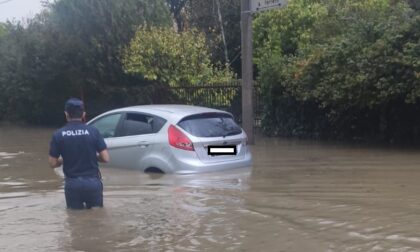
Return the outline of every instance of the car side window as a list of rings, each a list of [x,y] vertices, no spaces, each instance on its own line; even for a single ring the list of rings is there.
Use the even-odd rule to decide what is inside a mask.
[[[138,113],[127,113],[122,126],[122,136],[126,136],[139,135],[157,133],[161,129],[163,125],[166,121],[161,118],[149,115]]]
[[[108,115],[98,119],[99,120],[94,121],[91,125],[97,128],[101,135],[105,138],[115,137],[116,135],[118,124],[120,120],[122,115],[121,113],[117,113],[117,114]]]

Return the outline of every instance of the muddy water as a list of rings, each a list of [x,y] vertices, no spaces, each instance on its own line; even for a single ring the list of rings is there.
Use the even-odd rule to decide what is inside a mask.
[[[0,127],[0,251],[420,251],[420,150],[402,150],[262,138],[257,139],[257,145],[253,147],[254,165],[252,169],[242,169],[220,173],[177,176],[173,175],[151,176],[134,171],[109,168],[102,169],[105,188],[104,196],[105,208],[85,211],[70,211],[65,209],[62,179],[59,173],[47,167],[46,153],[52,129],[44,129]]]

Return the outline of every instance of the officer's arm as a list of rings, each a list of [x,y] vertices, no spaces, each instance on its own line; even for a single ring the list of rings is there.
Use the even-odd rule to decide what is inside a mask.
[[[49,157],[48,161],[51,168],[56,168],[61,166],[62,164],[62,160],[61,158],[57,158],[50,156]]]
[[[98,156],[97,157],[98,161],[101,162],[105,163],[109,162],[109,154],[107,150],[107,149],[102,150],[104,151],[99,152]]]

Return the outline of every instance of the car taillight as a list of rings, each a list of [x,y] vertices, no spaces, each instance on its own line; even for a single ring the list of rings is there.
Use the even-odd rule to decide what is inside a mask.
[[[170,125],[168,129],[168,132],[169,144],[174,147],[177,148],[190,151],[194,151],[193,143],[192,142],[187,136],[174,126],[172,125]]]

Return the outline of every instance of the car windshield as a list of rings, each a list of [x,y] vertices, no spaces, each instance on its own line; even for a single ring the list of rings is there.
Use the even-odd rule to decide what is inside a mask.
[[[197,115],[189,116],[180,121],[178,124],[180,127],[189,133],[194,136],[201,137],[223,137],[241,134],[242,130],[235,122],[232,117],[228,114],[218,113],[206,113]]]

